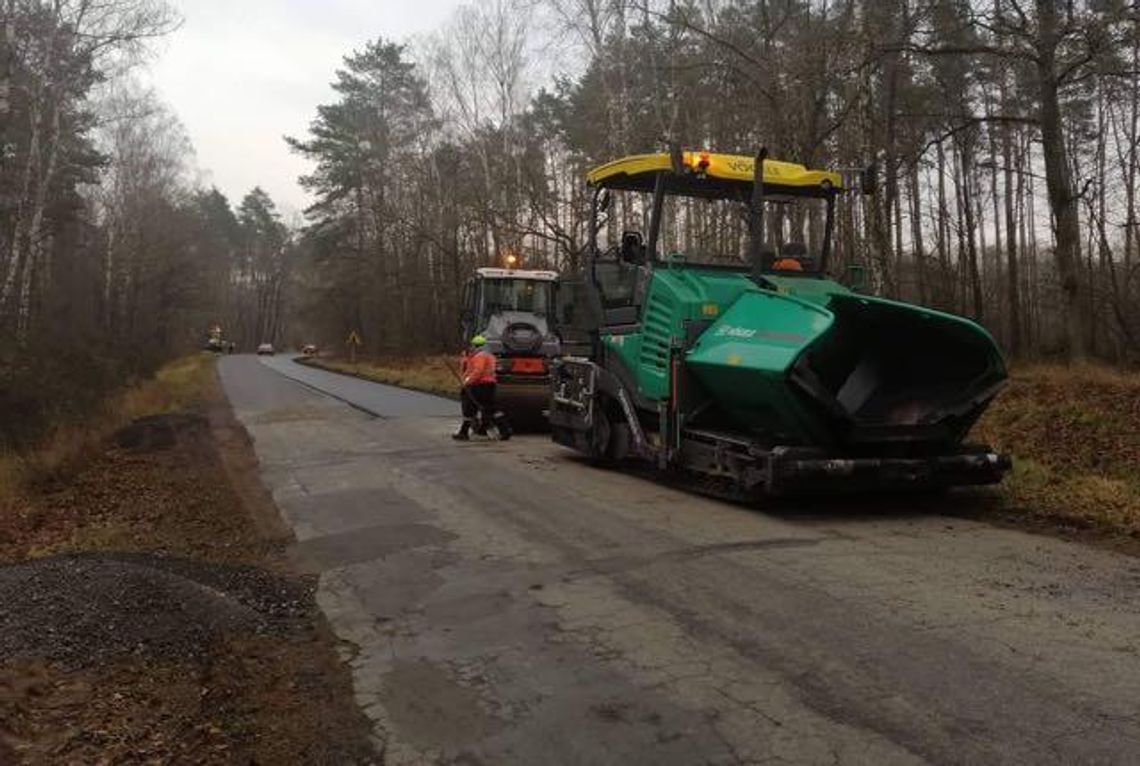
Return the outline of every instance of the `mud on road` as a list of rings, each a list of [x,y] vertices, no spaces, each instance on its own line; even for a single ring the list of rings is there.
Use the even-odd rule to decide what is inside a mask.
[[[67,484],[41,486],[3,511],[0,529],[0,763],[54,764],[61,763],[371,763],[374,759],[368,726],[354,705],[349,678],[337,654],[338,645],[314,601],[315,579],[297,573],[285,553],[292,540],[259,482],[250,445],[211,376],[203,402],[192,411],[147,418],[115,434],[99,455]]]

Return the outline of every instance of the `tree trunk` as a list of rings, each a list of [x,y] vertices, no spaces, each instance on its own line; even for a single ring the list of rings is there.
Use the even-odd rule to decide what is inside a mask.
[[[9,306],[16,287],[19,276],[24,268],[27,249],[26,231],[32,205],[33,191],[36,177],[40,174],[41,149],[40,148],[42,127],[41,118],[41,101],[37,94],[31,100],[28,120],[30,132],[28,146],[12,228],[8,256],[3,281],[0,285],[0,318],[3,317]]]
[[[1008,239],[1009,231],[1002,232],[1003,224],[1000,210],[1001,206],[999,194],[996,126],[990,124],[988,132],[990,175],[990,191],[993,210],[993,227],[994,235],[993,250],[986,258],[985,262],[991,264],[991,269],[986,269],[987,273],[992,273],[993,279],[987,284],[992,286],[992,293],[996,299],[998,309],[997,314],[1008,323],[1008,314],[1000,310],[1002,300],[1000,295],[1002,244],[1003,232]]]
[[[1004,203],[1006,238],[1005,242],[1007,261],[1006,298],[1009,321],[1009,353],[1016,358],[1021,354],[1022,349],[1018,260],[1015,222],[1014,217],[1013,158],[1011,134],[1012,128],[1008,123],[1002,127],[1002,153],[1004,168]]]
[[[946,297],[944,288],[945,281],[951,279],[952,275],[950,264],[949,239],[949,228],[946,186],[946,170],[945,152],[941,141],[936,144],[937,153],[938,203],[937,240],[940,267],[943,286],[940,290],[943,295],[944,307],[953,303],[952,297]]]
[[[984,310],[979,259],[976,236],[977,224],[975,214],[975,204],[973,196],[973,137],[962,133],[963,139],[957,143],[961,175],[961,191],[962,215],[964,219],[964,233],[967,277],[971,298],[974,319],[982,322]]]
[[[925,305],[928,299],[925,250],[921,214],[921,195],[918,172],[918,162],[916,158],[909,175],[909,194],[911,205],[910,215],[911,219],[912,241],[912,248],[916,274],[916,290],[919,303]]]
[[[22,276],[22,282],[17,305],[17,343],[21,346],[26,345],[30,329],[32,313],[33,291],[38,268],[43,257],[44,244],[43,227],[47,204],[48,193],[55,175],[58,162],[61,126],[61,107],[58,101],[53,99],[51,105],[52,115],[47,142],[47,161],[38,183],[33,202],[33,210],[28,232],[27,260]]]
[[[1039,35],[1036,65],[1040,105],[1039,119],[1048,198],[1055,231],[1055,258],[1062,295],[1062,320],[1066,334],[1068,358],[1072,361],[1082,360],[1086,354],[1086,321],[1079,275],[1080,251],[1080,230],[1076,196],[1074,192],[1059,99],[1059,88],[1056,60],[1058,40],[1058,16],[1056,0],[1036,0],[1039,28]]]
[[[0,140],[6,139],[8,120],[11,110],[12,79],[16,54],[15,5],[16,0],[5,0],[2,14],[0,14],[0,27],[3,31],[0,35]]]

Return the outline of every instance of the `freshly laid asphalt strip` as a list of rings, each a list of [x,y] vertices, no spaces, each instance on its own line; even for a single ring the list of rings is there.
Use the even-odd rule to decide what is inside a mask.
[[[455,401],[441,397],[392,386],[381,385],[350,376],[338,374],[296,363],[291,357],[278,355],[259,357],[263,364],[294,380],[321,391],[377,417],[459,417],[459,404]]]
[[[320,577],[317,600],[348,649],[357,702],[374,723],[376,748],[385,764],[896,764],[1140,764],[1140,562],[1135,558],[937,514],[917,501],[870,506],[843,501],[762,512],[693,496],[632,475],[595,468],[540,436],[456,444],[449,439],[458,404],[301,367],[283,358],[227,357],[220,362],[221,377],[237,414],[253,438],[264,481],[298,540],[292,556]]]

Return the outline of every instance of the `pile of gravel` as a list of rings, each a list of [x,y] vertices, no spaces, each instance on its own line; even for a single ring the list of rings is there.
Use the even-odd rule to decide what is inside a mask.
[[[140,554],[86,555],[49,558],[0,568],[0,660],[31,656],[82,667],[124,655],[169,658],[200,658],[218,638],[244,635],[279,634],[302,628],[314,608],[312,586],[282,579],[259,569]]]

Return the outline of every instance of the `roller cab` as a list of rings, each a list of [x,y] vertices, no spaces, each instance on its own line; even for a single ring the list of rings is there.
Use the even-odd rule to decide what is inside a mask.
[[[498,387],[496,395],[497,404],[507,413],[515,426],[533,429],[546,427],[544,413],[549,397],[550,363],[560,352],[559,342],[552,325],[558,274],[552,271],[485,267],[476,270],[465,286],[462,299],[460,330],[464,343],[478,333],[487,339],[485,349],[496,356]]]

